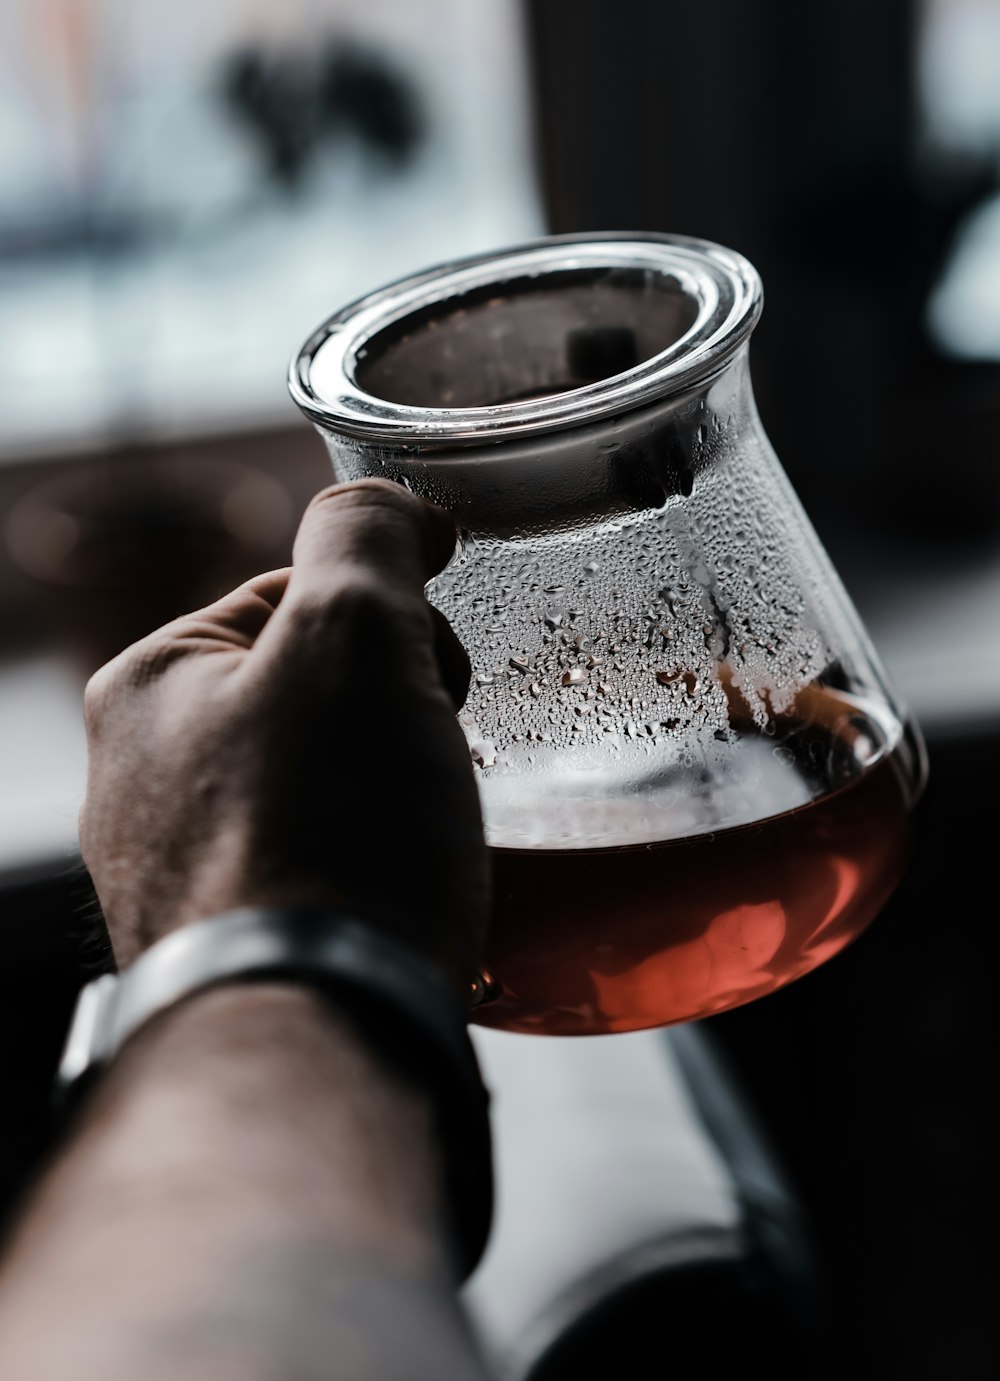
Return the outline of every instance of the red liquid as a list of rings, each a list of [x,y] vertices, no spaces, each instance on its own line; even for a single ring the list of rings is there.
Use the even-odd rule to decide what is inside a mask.
[[[696,838],[638,847],[590,850],[493,850],[494,914],[485,966],[501,993],[474,1013],[477,1023],[517,1031],[558,1035],[620,1032],[705,1017],[770,993],[833,957],[872,921],[897,884],[905,865],[915,781],[913,746],[905,737],[895,750],[841,788],[795,810],[752,824]]]

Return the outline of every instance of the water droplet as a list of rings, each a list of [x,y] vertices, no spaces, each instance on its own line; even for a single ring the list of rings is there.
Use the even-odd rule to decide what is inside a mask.
[[[548,594],[558,593],[562,592],[564,586],[556,584],[544,587],[544,592]]]
[[[541,693],[541,685],[537,682],[532,682],[529,687],[530,694],[535,698],[539,697]]]
[[[579,684],[587,680],[587,672],[581,667],[573,667],[564,674],[562,678],[562,684],[565,686]]]
[[[545,625],[551,630],[555,630],[561,627],[564,621],[562,612],[554,609],[549,609],[544,616]]]
[[[680,672],[675,671],[671,672],[660,670],[655,673],[655,679],[662,685],[669,685],[678,680],[680,676]]]
[[[488,685],[493,683],[495,677],[490,673],[478,673],[475,678],[476,683],[480,685]]]
[[[523,675],[529,671],[531,666],[531,660],[529,656],[525,654],[520,654],[516,655],[512,655],[509,660],[511,668]]]
[[[582,569],[585,575],[591,577],[599,571],[600,568],[597,562],[591,561],[584,564]]]
[[[473,761],[482,767],[489,767],[495,765],[496,759],[496,752],[495,745],[487,740],[470,745],[470,751]]]
[[[692,672],[688,671],[683,674],[683,679],[688,696],[694,697],[700,693],[700,686],[697,676]]]
[[[598,655],[589,655],[586,664],[588,670],[592,670],[604,666],[604,658]]]
[[[707,437],[707,428],[702,424],[697,428],[697,437],[699,445],[704,445]]]

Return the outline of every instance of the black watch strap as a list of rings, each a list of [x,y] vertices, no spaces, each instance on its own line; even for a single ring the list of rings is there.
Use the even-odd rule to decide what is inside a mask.
[[[61,1102],[71,1101],[134,1033],[153,1017],[196,991],[221,983],[294,979],[329,993],[365,1039],[400,1076],[430,1094],[436,1113],[455,1248],[463,1278],[475,1268],[485,1246],[492,1215],[492,1166],[488,1100],[460,1006],[440,976],[412,950],[357,919],[316,907],[244,909],[192,924],[159,940],[121,975],[103,975],[84,988],[79,997],[58,1073],[57,1090]]]

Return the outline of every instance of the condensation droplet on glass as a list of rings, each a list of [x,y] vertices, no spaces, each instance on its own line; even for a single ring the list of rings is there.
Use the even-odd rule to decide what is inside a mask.
[[[496,764],[496,752],[495,745],[489,741],[482,741],[470,745],[470,751],[473,761],[481,767],[489,767]]]
[[[562,683],[564,686],[581,684],[587,680],[587,672],[582,667],[574,667],[565,672],[562,678]]]

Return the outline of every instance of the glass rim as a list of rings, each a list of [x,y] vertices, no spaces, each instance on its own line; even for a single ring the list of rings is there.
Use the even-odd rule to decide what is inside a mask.
[[[760,277],[751,263],[737,252],[709,241],[675,235],[632,232],[605,232],[547,237],[502,250],[460,258],[402,278],[343,306],[313,331],[291,360],[288,383],[293,402],[321,429],[360,438],[404,445],[439,447],[505,439],[575,427],[687,391],[715,376],[747,340],[762,312],[763,295]],[[624,371],[575,388],[529,399],[462,408],[422,407],[381,398],[359,385],[355,370],[368,344],[388,328],[469,294],[494,289],[502,295],[505,284],[590,271],[637,270],[670,278],[695,309],[690,326],[664,349]]]

